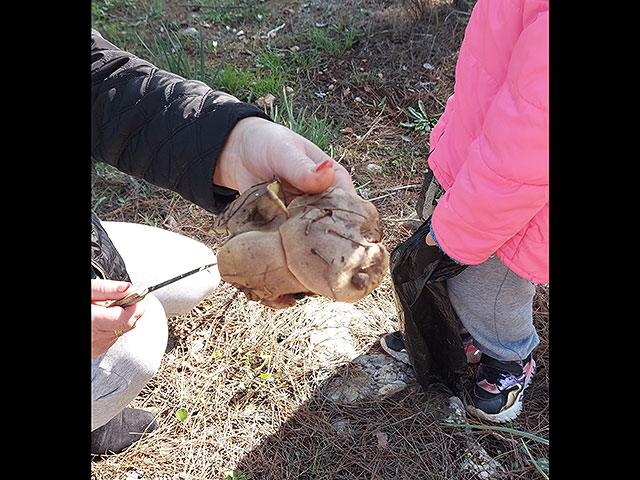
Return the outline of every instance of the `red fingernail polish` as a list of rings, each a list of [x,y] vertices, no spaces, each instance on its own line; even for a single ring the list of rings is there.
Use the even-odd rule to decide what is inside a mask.
[[[315,171],[318,172],[332,165],[332,160],[327,160],[323,162],[316,167]]]
[[[124,287],[125,288],[120,291],[122,292],[126,292],[131,286],[131,284],[129,283]]]

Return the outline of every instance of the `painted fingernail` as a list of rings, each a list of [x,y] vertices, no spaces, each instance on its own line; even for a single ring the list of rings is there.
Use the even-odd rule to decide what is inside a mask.
[[[332,166],[333,163],[332,160],[326,160],[320,164],[316,167],[315,171],[318,172],[327,168],[328,167]]]
[[[129,283],[127,283],[126,286],[125,285],[123,289],[122,285],[119,289],[120,292],[126,292],[131,286],[131,284]]]

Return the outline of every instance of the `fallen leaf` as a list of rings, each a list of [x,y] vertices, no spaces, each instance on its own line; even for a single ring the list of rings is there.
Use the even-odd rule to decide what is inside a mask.
[[[176,417],[181,421],[183,422],[187,418],[189,414],[187,410],[183,408],[179,408],[175,413]]]
[[[344,134],[344,135],[348,134],[352,134],[353,133],[353,129],[350,127],[346,127],[339,130],[340,134]]]
[[[271,94],[267,94],[266,96],[258,98],[256,102],[256,105],[260,108],[264,108],[267,106],[272,107],[275,100],[275,97]]]

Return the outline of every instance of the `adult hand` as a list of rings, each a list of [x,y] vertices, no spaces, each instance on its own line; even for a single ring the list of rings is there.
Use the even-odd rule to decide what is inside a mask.
[[[146,303],[144,299],[137,304],[124,308],[115,306],[105,307],[104,302],[123,298],[131,284],[127,282],[97,279],[91,279],[91,356],[95,357],[107,351],[117,340],[123,334],[133,329],[138,319],[145,313]]]
[[[231,132],[226,144],[219,157],[213,180],[215,184],[227,187],[242,192],[254,185],[278,177],[285,187],[295,192],[316,193],[322,192],[333,185],[354,194],[356,193],[350,176],[344,167],[336,162],[312,142],[284,126],[259,117],[249,117],[239,121]]]

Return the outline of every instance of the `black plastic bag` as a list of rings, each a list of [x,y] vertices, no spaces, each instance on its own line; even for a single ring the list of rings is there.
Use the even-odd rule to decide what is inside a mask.
[[[429,232],[431,217],[407,240],[395,247],[390,256],[390,268],[401,333],[418,381],[426,389],[446,387],[453,395],[459,395],[463,390],[469,376],[464,349],[459,332],[460,323],[448,297],[446,280],[460,273],[466,266],[458,264],[441,251],[439,247],[426,245],[425,238]]]

